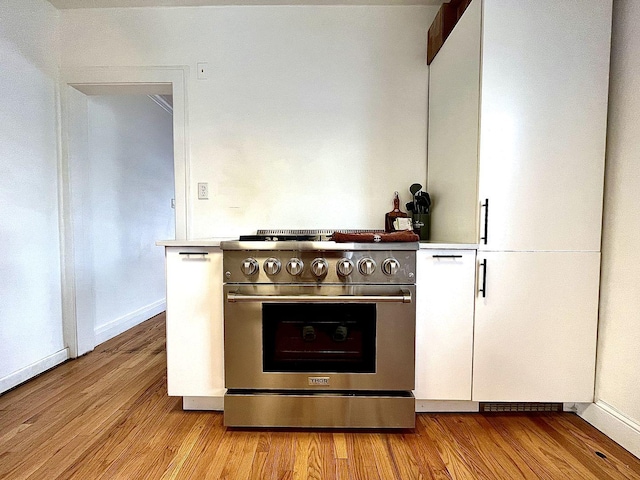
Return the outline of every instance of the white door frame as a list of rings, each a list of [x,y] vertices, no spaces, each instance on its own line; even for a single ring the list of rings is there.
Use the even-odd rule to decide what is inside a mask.
[[[95,337],[93,319],[78,318],[76,307],[76,292],[77,278],[74,242],[74,220],[72,183],[70,166],[73,158],[86,154],[86,95],[123,94],[173,94],[173,134],[175,193],[175,238],[182,240],[189,238],[188,212],[189,184],[189,161],[187,95],[187,85],[189,70],[187,66],[169,66],[165,67],[88,67],[61,71],[59,126],[60,124],[59,188],[61,249],[63,338],[71,359],[90,351],[95,347]]]

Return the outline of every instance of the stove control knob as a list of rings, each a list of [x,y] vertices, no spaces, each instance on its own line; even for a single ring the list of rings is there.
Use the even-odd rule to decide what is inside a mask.
[[[246,258],[242,263],[241,268],[242,273],[247,276],[252,276],[259,272],[259,264],[257,260],[253,258]]]
[[[345,277],[349,276],[353,271],[354,267],[354,265],[352,261],[348,259],[342,259],[337,262],[336,269],[339,276]]]
[[[263,268],[266,273],[271,276],[276,275],[280,272],[281,268],[281,262],[277,258],[271,257],[266,259],[263,265]]]
[[[322,258],[317,258],[313,260],[311,266],[311,270],[314,275],[319,278],[325,276],[328,271],[328,264],[326,260]]]
[[[359,271],[362,275],[368,276],[374,273],[376,268],[376,264],[374,260],[366,257],[361,259],[358,263],[358,267]]]
[[[297,258],[291,258],[288,263],[286,268],[288,273],[293,276],[299,276],[302,272],[304,267],[304,263],[299,259]]]
[[[392,258],[388,258],[386,259],[385,259],[382,265],[382,270],[384,274],[388,276],[392,276],[396,275],[398,271],[400,266],[398,261],[396,259]]]

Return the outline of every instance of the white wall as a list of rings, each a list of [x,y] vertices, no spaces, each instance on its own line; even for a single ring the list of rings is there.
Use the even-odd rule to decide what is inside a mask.
[[[163,249],[154,245],[159,238],[173,238],[175,230],[174,212],[170,205],[174,187],[173,168],[172,116],[144,95],[87,96],[87,158],[77,159],[71,166],[72,190],[74,194],[74,223],[79,226],[75,235],[77,299],[77,314],[81,323],[91,318],[98,344],[164,310],[165,286]]]
[[[614,0],[614,10],[610,97],[605,184],[600,312],[596,398],[612,407],[640,427],[640,196],[640,38],[640,3],[635,0]]]
[[[261,228],[382,228],[384,213],[391,210],[393,191],[399,190],[403,203],[409,200],[408,185],[425,180],[427,98],[426,33],[438,6],[316,7],[244,7],[67,10],[62,13],[63,68],[89,66],[188,65],[191,70],[187,88],[189,146],[190,150],[188,206],[191,238],[233,235]],[[196,183],[209,182],[210,200],[196,200]],[[196,62],[208,62],[209,80],[196,80]]]
[[[0,223],[0,243],[3,249],[0,259],[0,393],[66,358],[62,334],[61,308],[60,247],[58,222],[57,135],[56,91],[59,53],[58,32],[59,19],[57,11],[45,0],[5,0],[0,3],[0,90],[2,94],[0,105],[0,207],[2,219]]]

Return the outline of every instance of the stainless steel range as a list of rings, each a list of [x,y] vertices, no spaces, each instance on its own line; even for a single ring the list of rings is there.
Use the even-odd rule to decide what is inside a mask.
[[[223,242],[225,349],[225,381],[227,389],[224,402],[224,423],[228,426],[408,428],[415,426],[415,403],[411,391],[414,387],[415,335],[415,276],[417,243],[336,243],[312,232],[263,232],[246,240]]]

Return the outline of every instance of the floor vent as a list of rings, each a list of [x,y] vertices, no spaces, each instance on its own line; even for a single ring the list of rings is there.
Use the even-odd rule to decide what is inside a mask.
[[[480,412],[512,412],[516,413],[520,412],[524,413],[529,412],[561,412],[563,409],[563,403],[541,403],[519,402],[506,402],[504,403],[488,402],[486,403],[480,403]]]

